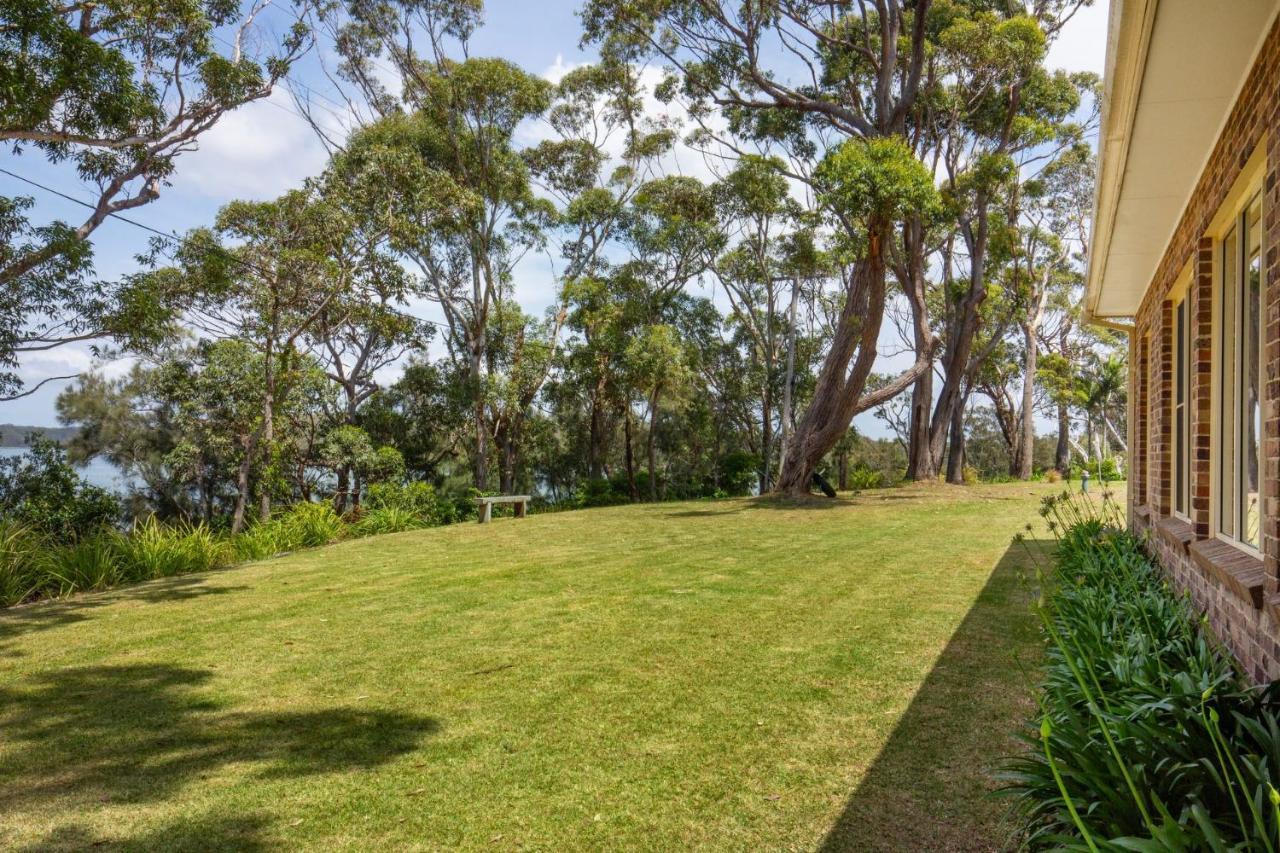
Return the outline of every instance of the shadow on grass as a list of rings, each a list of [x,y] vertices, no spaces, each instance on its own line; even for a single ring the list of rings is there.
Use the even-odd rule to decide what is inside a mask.
[[[157,851],[234,851],[238,853],[257,853],[271,849],[261,836],[268,822],[258,815],[238,815],[230,817],[187,817],[132,837],[120,838],[104,835],[78,824],[59,827],[45,839],[18,849],[23,853],[47,853],[72,850],[134,851],[141,853]]]
[[[82,594],[64,600],[42,601],[0,609],[0,657],[16,657],[15,651],[6,648],[6,641],[18,636],[87,620],[94,609],[120,601],[139,601],[149,603],[182,601],[212,595],[225,595],[250,588],[243,585],[214,587],[208,585],[209,574],[221,570],[155,580],[102,591]]]
[[[1031,715],[1032,683],[1041,651],[1027,583],[1019,576],[1033,573],[1034,562],[1048,563],[1052,541],[1029,541],[1011,546],[998,562],[982,592],[951,639],[883,748],[862,779],[818,849],[827,853],[847,851],[986,851],[1004,849],[1013,841],[1008,805],[991,795],[997,784],[993,776],[1004,758],[1020,748],[1014,735]]]
[[[433,718],[381,710],[337,707],[311,711],[264,712],[236,710],[213,698],[206,687],[212,676],[206,671],[162,665],[88,666],[52,671],[0,687],[0,729],[4,734],[6,753],[0,761],[0,810],[40,810],[50,808],[71,815],[104,803],[141,803],[161,800],[233,763],[258,778],[275,779],[371,768],[417,748],[423,738],[440,729]],[[238,823],[223,829],[239,833],[250,828]]]

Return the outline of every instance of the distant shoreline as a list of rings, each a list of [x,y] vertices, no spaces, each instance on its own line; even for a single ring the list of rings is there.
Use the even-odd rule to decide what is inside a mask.
[[[76,436],[79,431],[78,427],[50,427],[8,424],[0,424],[0,448],[24,448],[28,446],[26,440],[28,436],[34,433],[53,440],[63,445]]]

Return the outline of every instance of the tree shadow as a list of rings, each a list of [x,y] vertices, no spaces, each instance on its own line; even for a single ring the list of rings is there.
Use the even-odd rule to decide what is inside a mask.
[[[138,601],[148,603],[176,602],[214,595],[224,595],[249,589],[247,585],[223,586],[209,586],[207,573],[154,580],[114,589],[76,595],[68,599],[41,601],[0,609],[0,657],[15,657],[21,654],[6,646],[6,641],[15,637],[43,630],[56,628],[86,620],[94,609],[121,601]]]
[[[239,853],[255,853],[271,849],[262,836],[268,821],[259,815],[238,815],[229,817],[187,817],[132,837],[118,838],[98,833],[80,824],[70,824],[57,828],[43,840],[16,849],[24,853],[44,853],[73,850],[136,851],[142,853],[161,851],[168,853],[194,853],[198,851],[235,851]]]
[[[0,809],[39,809],[55,802],[70,814],[108,801],[137,803],[161,800],[224,766],[237,763],[259,778],[274,779],[371,768],[416,749],[422,739],[440,728],[436,719],[396,712],[338,707],[314,711],[264,712],[237,711],[210,697],[210,672],[162,665],[81,667],[52,671],[0,688],[0,727],[8,747],[0,762]]]
[[[1029,540],[1011,546],[998,562],[976,602],[962,622],[820,846],[822,853],[850,851],[991,851],[1015,846],[1008,807],[994,797],[995,774],[1004,758],[1020,748],[1015,734],[1033,712],[1030,674],[1038,665],[1040,650],[1036,621],[1030,607],[1031,591],[1023,576],[1051,559],[1053,541]]]

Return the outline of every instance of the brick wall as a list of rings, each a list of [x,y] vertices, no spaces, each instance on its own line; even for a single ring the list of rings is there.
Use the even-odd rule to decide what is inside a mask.
[[[1272,28],[1209,159],[1135,317],[1136,337],[1149,340],[1149,351],[1139,344],[1132,401],[1137,437],[1130,499],[1135,506],[1150,505],[1150,516],[1133,515],[1136,531],[1147,536],[1151,548],[1178,587],[1188,591],[1215,631],[1257,681],[1280,677],[1280,458],[1280,24]],[[1243,593],[1235,580],[1204,568],[1189,556],[1188,543],[1207,538],[1210,532],[1213,452],[1212,419],[1212,304],[1214,293],[1214,246],[1204,234],[1265,133],[1268,151],[1264,175],[1264,287],[1263,346],[1265,354],[1263,418],[1264,465],[1263,484],[1262,570]],[[1190,526],[1170,521],[1171,497],[1172,313],[1171,290],[1186,265],[1193,267],[1187,295],[1190,330]]]

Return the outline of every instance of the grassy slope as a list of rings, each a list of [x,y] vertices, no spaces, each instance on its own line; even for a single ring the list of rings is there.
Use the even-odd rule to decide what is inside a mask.
[[[1012,485],[877,491],[821,508],[787,508],[745,501],[614,508],[384,536],[229,570],[0,614],[0,847],[77,847],[96,842],[127,847],[512,848],[990,849],[1001,842],[1003,806],[987,797],[989,767],[1011,747],[1008,734],[1025,713],[1026,682],[1014,657],[1034,662],[1035,635],[1016,574],[1024,558],[1007,545],[1050,487]]]

